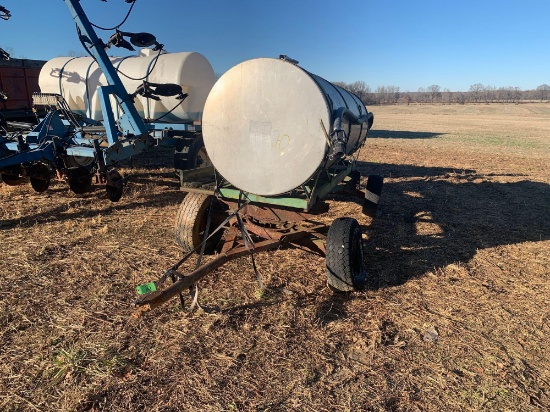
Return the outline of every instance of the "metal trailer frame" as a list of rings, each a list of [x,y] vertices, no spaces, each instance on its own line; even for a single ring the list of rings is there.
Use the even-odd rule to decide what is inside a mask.
[[[133,304],[137,307],[133,315],[138,317],[179,295],[183,305],[182,291],[186,290],[229,261],[255,253],[287,247],[297,247],[327,258],[327,280],[332,289],[339,291],[348,291],[360,289],[366,280],[361,238],[350,241],[358,247],[354,251],[351,245],[340,245],[340,233],[331,237],[331,230],[328,225],[315,221],[315,216],[328,212],[328,205],[320,201],[332,192],[343,195],[362,205],[362,212],[372,217],[376,215],[382,189],[383,181],[382,176],[370,175],[364,192],[358,189],[360,174],[356,169],[356,160],[342,160],[328,169],[319,171],[299,190],[286,196],[266,197],[245,193],[222,181],[213,189],[185,187],[183,178],[181,191],[188,192],[181,205],[176,222],[176,231],[181,213],[189,210],[186,206],[189,197],[210,199],[210,207],[201,209],[194,215],[184,216],[184,225],[190,225],[183,229],[192,231],[201,220],[206,223],[201,241],[186,247],[187,254],[158,280],[137,287],[138,297]],[[357,265],[356,273],[338,273],[329,267],[327,249],[340,250],[345,247],[349,256],[340,256],[344,260],[348,259]],[[218,253],[215,258],[204,265],[200,264],[207,242],[219,231],[225,232],[223,240],[218,243]],[[222,213],[222,218],[229,214],[222,223],[209,235],[215,201],[230,211]],[[197,267],[189,273],[182,273],[178,267],[195,252],[200,253]],[[350,224],[358,226],[356,219],[346,219]],[[170,279],[173,284],[166,284]]]

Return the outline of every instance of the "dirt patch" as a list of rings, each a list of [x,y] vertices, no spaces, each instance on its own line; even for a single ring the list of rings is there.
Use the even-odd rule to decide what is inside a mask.
[[[269,290],[260,292],[248,257],[227,264],[200,283],[201,310],[189,315],[180,309],[177,299],[136,321],[130,318],[136,285],[156,279],[182,255],[173,241],[172,224],[181,196],[171,169],[161,167],[170,163],[170,152],[155,153],[137,158],[133,169],[122,169],[129,181],[122,202],[112,205],[100,189],[82,196],[71,194],[63,183],[56,183],[44,194],[34,194],[29,186],[0,187],[0,277],[0,410],[126,411],[131,410],[277,411],[414,410],[543,410],[550,407],[549,273],[550,261],[550,150],[548,105],[405,106],[375,107],[375,129],[360,156],[362,174],[383,174],[386,178],[380,213],[374,220],[361,215],[359,205],[331,198],[327,221],[340,216],[355,216],[363,227],[369,278],[367,291],[335,296],[326,286],[323,259],[296,249],[259,254],[255,261]]]

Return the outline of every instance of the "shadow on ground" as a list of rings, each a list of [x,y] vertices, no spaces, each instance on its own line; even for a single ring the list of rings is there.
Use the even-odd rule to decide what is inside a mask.
[[[518,176],[479,175],[473,170],[458,170],[450,168],[421,167],[409,165],[358,162],[358,167],[362,175],[375,174],[393,177],[385,182],[379,213],[370,227],[363,228],[369,239],[365,242],[367,267],[372,275],[367,288],[376,289],[399,285],[441,267],[457,262],[468,263],[479,249],[505,245],[550,240],[550,185],[524,180],[506,183],[492,181],[494,177],[522,178]],[[181,192],[175,190],[156,194],[145,194],[140,200],[121,205],[113,204],[106,200],[103,207],[90,209],[96,201],[97,194],[93,193],[74,200],[80,204],[76,211],[68,211],[65,203],[47,211],[0,222],[0,230],[16,227],[29,227],[41,222],[62,221],[112,213],[119,209],[129,210],[150,206],[158,206],[180,203],[182,196]],[[345,316],[345,303],[351,297],[336,295],[320,306],[318,316],[327,322]],[[142,179],[146,176],[136,175],[133,179]]]
[[[367,230],[366,258],[371,272],[377,275],[369,286],[375,288],[401,284],[412,278],[424,275],[429,271],[456,262],[468,262],[479,249],[525,242],[536,242],[550,239],[550,185],[526,180],[508,183],[490,181],[487,176],[477,175],[473,170],[459,171],[448,168],[430,168],[407,165],[360,163],[359,168],[362,174],[378,174],[397,178],[385,183],[379,214]]]
[[[379,130],[371,129],[368,134],[368,138],[384,138],[407,139],[428,139],[440,137],[446,134],[444,133],[422,132],[405,131],[387,130]]]
[[[97,196],[104,196],[102,189],[98,189],[81,196],[70,194],[75,197],[67,203],[59,205],[40,213],[34,213],[14,219],[10,219],[0,220],[0,230],[7,230],[16,227],[27,228],[33,226],[38,223],[62,221],[68,221],[83,218],[90,218],[99,215],[108,215],[119,210],[123,210],[128,211],[149,206],[154,207],[177,204],[181,201],[184,195],[179,190],[167,191],[160,194],[145,194],[139,198],[142,200],[128,203],[114,203],[105,198],[101,208],[97,207]],[[73,211],[68,211],[73,203],[80,205]],[[54,190],[57,192],[65,192],[66,188]]]
[[[453,263],[467,264],[476,254],[479,249],[529,242],[550,240],[550,185],[526,180],[509,183],[493,182],[490,178],[520,178],[524,175],[478,175],[474,170],[422,167],[407,165],[358,162],[361,175],[377,174],[395,178],[385,182],[378,215],[370,226],[362,228],[369,238],[364,242],[366,263],[370,276],[366,289],[374,290],[397,286]],[[317,317],[322,325],[346,317],[348,302],[357,298],[354,294],[333,294],[317,306]]]

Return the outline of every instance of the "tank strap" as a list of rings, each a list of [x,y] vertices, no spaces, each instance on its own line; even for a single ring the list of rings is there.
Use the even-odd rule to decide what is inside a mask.
[[[78,57],[74,57],[69,60],[65,62],[65,63],[61,68],[59,73],[59,77],[58,81],[59,85],[59,93],[62,97],[63,96],[62,83],[63,71],[64,73],[65,68],[69,63],[77,58]]]

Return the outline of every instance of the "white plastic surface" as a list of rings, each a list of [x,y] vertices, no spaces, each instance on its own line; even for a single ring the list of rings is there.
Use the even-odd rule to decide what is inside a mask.
[[[321,90],[310,75],[300,67],[278,59],[261,58],[247,61],[235,66],[223,75],[213,87],[206,102],[203,117],[203,137],[208,154],[217,170],[234,186],[247,192],[259,195],[277,195],[293,190],[307,181],[322,164],[327,148],[326,138],[321,122],[330,133],[331,113]]]
[[[42,69],[39,78],[39,83],[42,93],[57,93],[63,95],[72,110],[95,120],[103,120],[97,88],[107,84],[105,77],[92,57],[58,57],[47,62]],[[152,71],[146,80],[153,83],[174,83],[182,86],[183,92],[190,94],[180,106],[161,120],[168,122],[187,122],[201,119],[205,101],[215,81],[215,74],[208,60],[199,53],[191,52],[161,54]],[[154,63],[157,53],[145,48],[139,56],[123,58],[110,58],[114,65],[121,72],[133,78],[140,78],[146,75]],[[138,96],[135,100],[136,107],[143,118],[154,119],[165,114],[180,102],[174,97],[162,97],[160,102]],[[127,79],[124,75],[119,75],[128,93],[133,93],[143,81]],[[114,110],[119,110],[113,99],[112,101]]]

